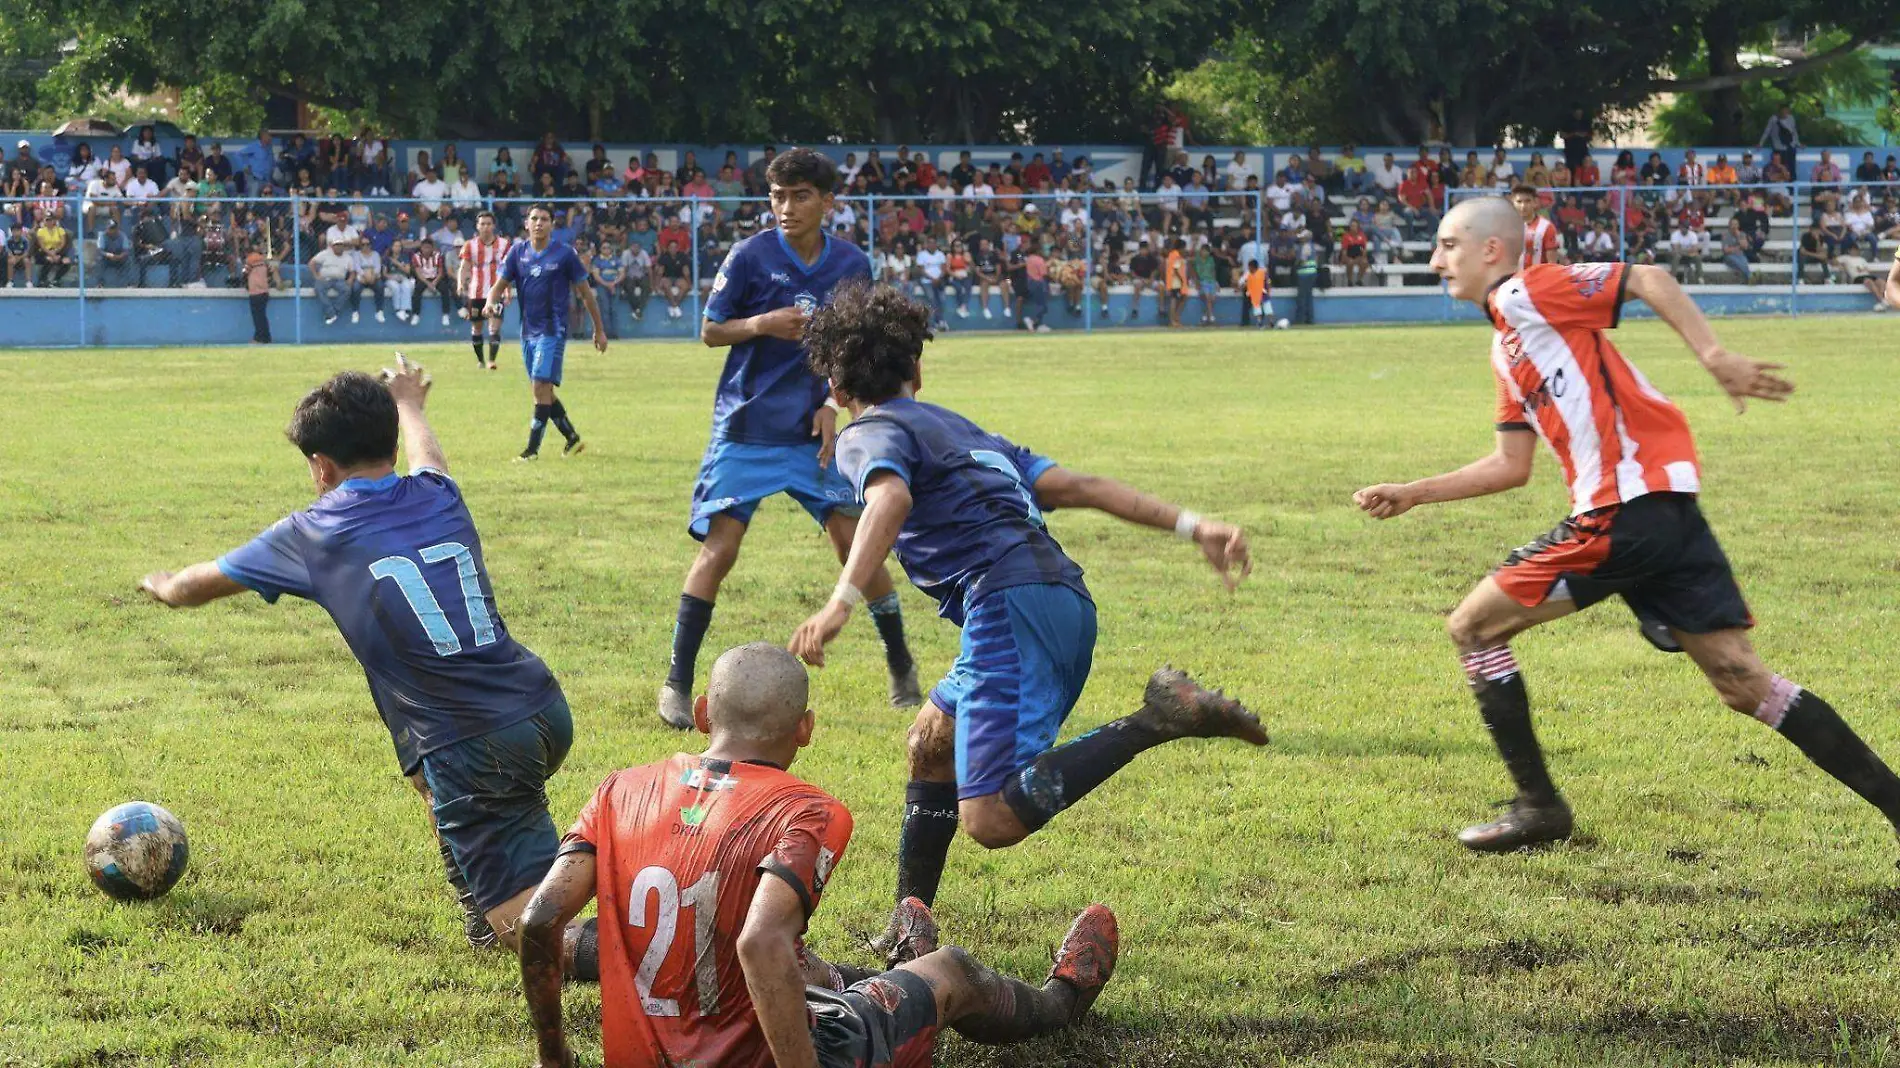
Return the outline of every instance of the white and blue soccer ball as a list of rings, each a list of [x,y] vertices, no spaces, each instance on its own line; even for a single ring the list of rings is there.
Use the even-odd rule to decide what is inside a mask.
[[[1274,323],[1274,329],[1288,329],[1290,325],[1288,318],[1280,317]]]
[[[160,897],[173,888],[186,871],[190,849],[183,824],[165,808],[144,801],[133,801],[116,806],[100,816],[89,831],[83,852],[91,879],[103,892],[118,900],[147,900]]]

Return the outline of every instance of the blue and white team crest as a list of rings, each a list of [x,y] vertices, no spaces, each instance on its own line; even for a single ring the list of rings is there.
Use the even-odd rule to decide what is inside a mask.
[[[530,276],[538,278],[543,272],[543,266],[537,263],[537,264],[531,267],[529,271]]]
[[[800,292],[793,299],[794,304],[802,314],[809,317],[816,313],[818,306],[817,298],[809,292]]]
[[[158,805],[135,800],[115,807],[99,817],[90,830],[83,850],[88,871],[96,886],[117,900],[145,900],[165,895],[179,880],[187,868],[189,849],[185,828],[175,816]]]

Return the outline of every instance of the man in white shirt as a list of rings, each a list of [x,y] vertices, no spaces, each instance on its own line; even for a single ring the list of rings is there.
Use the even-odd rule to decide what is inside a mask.
[[[843,201],[835,201],[833,209],[826,221],[826,229],[835,233],[842,227],[846,233],[854,232],[858,218],[857,213],[850,203]]]
[[[1294,189],[1289,186],[1284,171],[1275,175],[1274,182],[1263,190],[1264,195],[1275,214],[1285,214],[1290,208]]]
[[[1395,155],[1386,152],[1378,164],[1370,168],[1372,181],[1378,190],[1385,196],[1391,197],[1396,196],[1399,185],[1403,178],[1404,171],[1396,165]]]
[[[348,244],[332,243],[327,245],[314,256],[308,265],[316,281],[315,290],[326,325],[333,325],[339,317],[343,302],[351,293],[350,285],[355,271],[355,258]]]
[[[481,190],[472,180],[468,170],[464,169],[459,180],[450,190],[450,204],[454,211],[461,215],[470,217],[481,208],[482,202]]]
[[[932,208],[940,213],[950,211],[957,195],[956,191],[950,184],[947,174],[939,172],[935,184],[926,192]]]
[[[1580,245],[1580,254],[1585,261],[1600,262],[1614,261],[1616,257],[1616,239],[1603,221],[1597,220],[1590,232],[1583,235]]]
[[[987,202],[994,198],[994,187],[989,184],[983,175],[979,174],[972,184],[966,186],[962,192],[963,199]],[[986,206],[986,203],[978,205]]]
[[[97,220],[103,229],[103,219],[115,211],[114,202],[123,199],[123,193],[112,170],[102,166],[87,184],[85,191],[85,210],[89,222]]]
[[[1687,218],[1679,218],[1669,241],[1669,252],[1672,272],[1679,282],[1701,282],[1703,275],[1702,253],[1706,244],[1706,234],[1691,227]]]
[[[918,294],[928,300],[939,331],[946,328],[942,311],[942,298],[945,285],[946,254],[938,248],[935,236],[925,236],[923,248],[918,251],[915,258],[919,276]]]
[[[1245,189],[1248,179],[1254,176],[1254,172],[1248,164],[1245,151],[1236,151],[1232,160],[1225,169],[1226,190],[1231,191],[1240,191]]]
[[[346,218],[327,228],[324,235],[324,244],[329,247],[342,246],[347,249],[353,249],[362,236],[360,230]]]
[[[448,215],[442,219],[442,226],[430,235],[436,246],[447,262],[452,264],[458,262],[462,246],[467,242],[467,236],[461,231],[459,221],[454,215]]]
[[[448,194],[448,186],[430,169],[425,167],[421,173],[421,178],[412,189],[412,194],[418,202],[420,220],[425,221],[442,213],[444,199]]]
[[[1084,234],[1088,228],[1088,214],[1079,198],[1071,198],[1063,209],[1060,215],[1059,224],[1064,229]]]
[[[847,190],[862,167],[858,160],[855,152],[848,152],[843,163],[839,168],[839,190]]]
[[[133,177],[124,190],[126,199],[136,204],[141,204],[147,200],[159,196],[159,186],[148,177],[147,169],[143,166],[135,166],[133,173]]]

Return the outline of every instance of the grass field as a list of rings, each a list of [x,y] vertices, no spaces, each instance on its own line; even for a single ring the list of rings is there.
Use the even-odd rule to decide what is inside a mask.
[[[1196,741],[1151,752],[1024,847],[992,853],[958,842],[937,909],[947,935],[1002,968],[1039,979],[1070,915],[1092,899],[1115,907],[1125,936],[1122,969],[1083,1028],[1025,1051],[944,1042],[940,1065],[1571,1065],[1900,1063],[1900,852],[1881,818],[1755,722],[1722,709],[1686,661],[1652,653],[1614,603],[1516,642],[1556,774],[1580,816],[1576,841],[1538,854],[1474,858],[1449,837],[1508,789],[1442,632],[1442,616],[1501,555],[1561,517],[1565,496],[1547,455],[1527,490],[1373,524],[1349,507],[1355,487],[1446,470],[1490,449],[1492,389],[1478,327],[944,339],[930,350],[926,395],[1081,469],[1118,476],[1252,528],[1258,569],[1230,598],[1187,546],[1092,515],[1055,515],[1052,528],[1087,569],[1102,612],[1096,674],[1066,734],[1129,711],[1150,669],[1169,660],[1247,699],[1274,731],[1269,750]],[[423,819],[351,658],[318,608],[245,599],[171,613],[134,595],[141,573],[213,557],[309,499],[306,472],[280,431],[295,397],[332,370],[385,363],[378,349],[285,348],[0,354],[0,1065],[522,1065],[531,1052],[512,959],[466,949]],[[519,364],[479,375],[454,345],[413,351],[436,372],[430,411],[482,530],[502,612],[560,676],[576,711],[577,746],[551,791],[563,823],[608,771],[690,745],[651,713],[690,543],[682,529],[719,357],[696,346],[620,344],[609,355],[571,354],[565,399],[591,446],[582,459],[513,465],[528,411]],[[1896,565],[1900,324],[1872,319],[1724,323],[1733,347],[1790,364],[1797,399],[1738,417],[1660,324],[1631,324],[1617,339],[1698,426],[1710,513],[1762,621],[1757,641],[1777,670],[1825,694],[1878,748],[1900,758],[1900,569]],[[887,709],[874,630],[858,619],[814,681],[820,734],[797,768],[853,808],[859,832],[811,932],[821,953],[866,963],[856,936],[881,924],[892,883],[905,716]],[[782,499],[763,508],[708,639],[709,654],[749,639],[782,639],[831,589],[836,566],[803,515]],[[166,900],[121,907],[90,888],[79,857],[84,830],[109,805],[135,796],[168,805],[193,833],[193,871]],[[951,661],[957,633],[907,589],[911,634],[927,677]],[[591,990],[569,995],[572,1028],[593,1048],[599,1002]]]

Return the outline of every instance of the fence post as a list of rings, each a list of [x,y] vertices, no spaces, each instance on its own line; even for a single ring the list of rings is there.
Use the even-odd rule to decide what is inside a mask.
[[[691,223],[689,230],[691,277],[691,290],[693,313],[693,327],[696,332],[704,311],[700,306],[700,245],[699,234],[700,228],[699,197],[695,195],[690,199]]]
[[[293,263],[290,275],[293,285],[293,342],[299,345],[303,344],[301,306],[303,283],[301,272],[303,265],[301,254],[300,196],[293,192],[290,201],[290,215],[292,235],[292,248],[291,252]]]
[[[1803,227],[1799,223],[1802,184],[1797,180],[1790,183],[1791,201],[1791,210],[1790,221],[1792,242],[1791,253],[1792,266],[1790,292],[1790,315],[1797,318],[1799,314],[1798,296],[1803,265],[1800,258],[1800,239]]]
[[[1447,284],[1441,277],[1441,321],[1449,321],[1452,317],[1452,302]],[[1451,201],[1452,187],[1446,186],[1443,192],[1443,200],[1440,217],[1441,221],[1449,212],[1451,208]],[[1435,229],[1432,241],[1435,249]]]
[[[86,239],[86,217],[83,198],[75,195],[76,232],[77,236],[73,251],[77,260],[78,280],[78,323],[79,335],[78,344],[83,348],[87,342],[86,273],[85,243]]]
[[[1082,302],[1085,332],[1092,332],[1096,276],[1093,259],[1094,191],[1092,185],[1084,192],[1085,225],[1083,231],[1084,259],[1084,287]],[[1103,312],[1107,316],[1107,309],[1104,303]]]
[[[867,258],[872,259],[873,281],[878,280],[876,276],[877,270],[875,259],[876,251],[876,228],[877,222],[876,199],[875,194],[869,194],[865,202],[865,209],[867,217],[867,246],[866,250]]]

